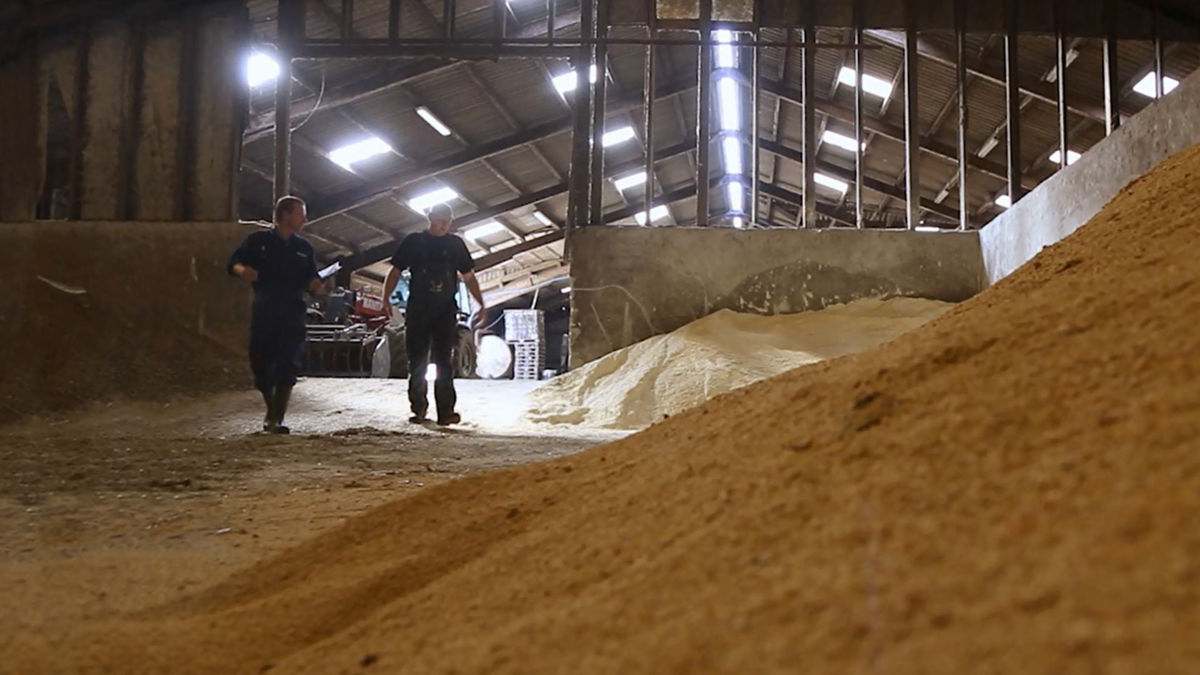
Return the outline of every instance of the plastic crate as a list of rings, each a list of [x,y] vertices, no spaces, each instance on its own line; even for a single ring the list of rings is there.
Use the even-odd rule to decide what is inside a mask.
[[[518,380],[539,380],[545,368],[546,350],[540,341],[532,340],[521,342],[513,343],[514,355],[513,377]]]
[[[544,312],[540,310],[505,310],[504,316],[505,326],[505,338],[507,342],[512,343],[535,341],[542,342],[544,333]]]

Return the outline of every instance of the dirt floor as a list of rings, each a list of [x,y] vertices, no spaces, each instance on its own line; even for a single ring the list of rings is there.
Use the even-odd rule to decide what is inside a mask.
[[[403,381],[309,380],[297,388],[290,422],[298,432],[288,438],[254,433],[261,423],[261,405],[255,392],[238,392],[163,403],[118,403],[0,428],[0,595],[7,610],[0,612],[0,655],[21,651],[26,640],[64,639],[63,627],[145,609],[216,582],[245,567],[379,505],[459,476],[571,454],[615,435],[562,430],[571,436],[523,435],[513,429],[522,398],[533,383],[463,382],[459,386],[466,425],[450,430],[407,425]],[[3,660],[0,672],[11,672],[11,661]]]

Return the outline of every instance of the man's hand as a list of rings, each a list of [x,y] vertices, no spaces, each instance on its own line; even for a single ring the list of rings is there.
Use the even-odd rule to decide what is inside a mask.
[[[467,287],[477,306],[477,310],[475,316],[475,328],[481,328],[486,318],[487,312],[487,307],[477,279],[473,271],[464,272],[459,274]]]
[[[258,279],[258,273],[256,269],[240,263],[238,263],[233,266],[234,273],[245,281],[253,283]]]

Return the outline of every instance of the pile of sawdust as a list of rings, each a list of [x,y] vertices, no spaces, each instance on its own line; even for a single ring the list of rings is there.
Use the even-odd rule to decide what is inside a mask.
[[[1200,235],[1199,147],[1171,160],[1124,192],[1087,226],[995,287],[882,348],[810,366],[731,393],[624,440],[576,456],[446,483],[374,511],[209,590],[153,612],[7,640],[6,665],[16,672],[277,672],[548,673],[552,672],[1057,673],[1069,672],[1194,673],[1200,663],[1200,350],[1200,268],[1194,254]]]
[[[656,336],[609,354],[544,385],[530,395],[529,420],[538,423],[583,425],[592,428],[639,429],[698,405],[714,397],[807,364],[859,352],[884,343],[923,324],[947,311],[952,304],[926,299],[898,298],[887,300],[865,299],[816,311],[789,315],[765,316],[722,310],[693,322],[669,334]]]

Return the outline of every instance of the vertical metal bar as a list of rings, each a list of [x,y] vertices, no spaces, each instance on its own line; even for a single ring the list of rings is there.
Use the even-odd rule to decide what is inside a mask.
[[[803,164],[802,225],[805,229],[817,227],[816,212],[815,165],[817,160],[816,113],[815,51],[811,46],[816,43],[815,20],[815,3],[811,0],[805,3],[803,31],[804,46],[801,51],[802,64],[803,132]]]
[[[697,204],[696,225],[707,226],[709,215],[709,195],[710,175],[709,171],[712,92],[713,49],[706,44],[711,38],[711,22],[712,0],[700,0],[701,6],[700,11],[699,32],[700,36],[698,84],[697,89],[697,136],[696,187]]]
[[[1005,52],[1007,127],[1008,192],[1012,203],[1015,204],[1023,194],[1022,177],[1020,118],[1021,104],[1021,95],[1019,87],[1019,65],[1018,0],[1005,0],[1006,19]]]
[[[570,188],[565,238],[566,259],[570,259],[572,249],[573,231],[588,224],[590,178],[591,134],[591,87],[587,76],[591,60],[591,48],[584,44],[572,61],[577,83],[574,92],[573,105],[574,123],[572,141],[572,156],[569,179]],[[582,0],[580,4],[580,36],[586,39],[593,34],[593,0]]]
[[[141,113],[144,101],[145,58],[146,36],[147,29],[144,21],[133,20],[126,63],[128,90],[126,94],[127,107],[121,127],[120,174],[118,178],[120,182],[118,216],[121,220],[133,220],[135,212],[135,200],[136,192],[133,188],[136,176],[136,156],[140,131]]]
[[[759,208],[759,195],[760,189],[759,182],[760,138],[759,105],[761,85],[759,74],[759,60],[760,54],[758,45],[761,31],[757,27],[754,32],[754,40],[755,44],[752,48],[751,75],[751,103],[750,107],[751,129],[751,154],[750,163],[751,195],[749,219],[748,224],[753,225],[758,224]]]
[[[546,0],[547,18],[547,23],[546,30],[548,43],[553,43],[555,31],[555,19],[557,11],[557,0]]]
[[[596,18],[595,32],[597,40],[594,46],[594,62],[597,75],[594,87],[594,97],[592,103],[593,115],[591,169],[589,176],[591,180],[590,195],[590,219],[592,223],[603,223],[604,173],[604,156],[603,139],[606,123],[607,45],[603,43],[608,34],[608,10],[611,0],[596,0]],[[580,77],[586,77],[590,82],[590,71]]]
[[[920,224],[920,190],[919,152],[921,143],[918,98],[918,38],[916,26],[915,0],[905,0],[905,39],[904,62],[905,110],[905,161],[906,183],[906,222],[908,229],[913,230]]]
[[[863,201],[864,155],[863,149],[864,109],[864,96],[862,82],[864,66],[862,0],[855,0],[853,8],[854,42],[856,49],[854,55],[855,82],[854,95],[855,160],[855,223],[857,228],[862,229],[865,225]]]
[[[389,33],[389,41],[395,43],[399,41],[400,37],[400,24],[402,8],[401,4],[402,0],[389,0],[389,15],[388,19]]]
[[[274,195],[276,200],[290,193],[290,151],[291,139],[290,116],[292,81],[292,62],[290,55],[282,54],[279,60],[279,74],[276,81],[275,150]]]
[[[1103,62],[1105,93],[1105,104],[1106,134],[1111,134],[1121,125],[1119,104],[1120,92],[1118,58],[1118,43],[1113,29],[1114,11],[1112,0],[1106,0],[1104,7],[1104,21]]]
[[[90,78],[89,55],[92,43],[91,31],[88,23],[81,21],[77,38],[75,58],[74,107],[70,142],[69,183],[70,202],[67,215],[69,219],[80,220],[82,215],[82,194],[84,181],[83,150],[86,140],[86,119],[88,112],[88,90]]]
[[[1060,157],[1059,165],[1060,169],[1068,167],[1069,118],[1068,109],[1066,100],[1067,84],[1067,47],[1062,12],[1062,0],[1055,0],[1056,60],[1057,108]]]
[[[354,8],[354,0],[342,0],[341,7],[341,40],[348,41],[352,39],[354,32],[353,24]]]
[[[250,91],[248,87],[237,87],[231,101],[234,124],[229,127],[226,138],[228,153],[227,175],[237,177],[243,164],[244,150],[244,130],[247,126],[250,112]],[[240,181],[234,180],[230,187],[226,209],[228,219],[237,219],[241,202]],[[238,44],[249,44],[252,39],[252,28],[249,21],[243,21],[237,28],[235,40]],[[227,60],[226,65],[231,82],[240,74],[240,62]],[[242,18],[246,18],[249,12],[248,8],[242,8]]]
[[[184,23],[179,72],[179,93],[176,150],[175,220],[183,221],[192,216],[192,181],[195,150],[195,132],[197,116],[196,91],[196,81],[199,25],[198,10],[191,9]]]
[[[442,0],[443,4],[443,36],[446,41],[453,41],[455,30],[456,4],[456,0]]]
[[[503,39],[506,32],[507,6],[506,0],[491,0],[492,4],[493,26],[493,35],[498,45]]]
[[[278,29],[279,72],[276,82],[274,194],[276,201],[290,193],[291,143],[290,114],[292,87],[292,51],[302,39],[302,27],[304,4],[301,0],[280,0],[278,6]],[[343,11],[353,10],[343,1]],[[347,14],[343,14],[343,30],[346,23]]]
[[[650,224],[650,213],[655,192],[655,162],[654,127],[655,73],[655,48],[654,44],[647,44],[645,53],[644,74],[644,130],[643,135],[645,150],[645,171],[646,175],[644,204],[645,204],[645,222]],[[655,25],[653,3],[648,11],[652,13],[648,21],[648,37],[652,40],[657,37],[657,30]]]
[[[1159,0],[1155,0],[1153,8],[1154,51],[1155,59],[1154,63],[1156,87],[1156,97],[1160,98],[1165,95],[1164,76],[1165,78],[1165,56],[1164,45],[1161,34],[1161,12]]]
[[[966,59],[967,55],[966,41],[965,0],[955,0],[956,65],[957,129],[958,161],[957,173],[959,197],[959,230],[967,230],[970,224],[969,197],[967,182],[967,171],[969,156],[967,131],[968,127],[968,112]]]

